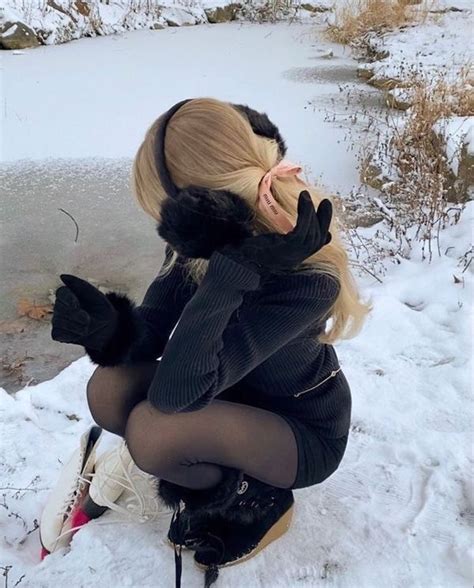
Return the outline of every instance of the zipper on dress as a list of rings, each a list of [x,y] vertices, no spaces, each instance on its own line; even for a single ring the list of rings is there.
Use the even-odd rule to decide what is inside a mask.
[[[292,395],[296,398],[310,391],[315,389],[323,384],[335,376],[340,372],[342,368],[340,366],[338,369],[334,370],[324,379],[320,382],[314,386],[312,387],[297,393],[297,394]]]

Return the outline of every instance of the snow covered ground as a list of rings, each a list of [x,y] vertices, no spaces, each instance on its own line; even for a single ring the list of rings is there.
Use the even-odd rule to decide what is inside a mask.
[[[455,81],[466,67],[472,64],[474,55],[471,40],[473,26],[471,2],[456,2],[456,0],[446,0],[446,14],[430,13],[424,22],[386,33],[381,36],[375,35],[369,36],[368,45],[373,54],[388,54],[385,57],[363,67],[373,73],[372,83],[379,80],[381,85],[386,80],[398,80],[402,82],[414,74],[424,75],[425,79],[435,81],[440,77],[450,81]]]
[[[474,207],[470,205],[461,224],[446,231],[443,244],[450,252],[429,266],[414,259],[389,270],[383,285],[364,280],[364,293],[372,298],[374,310],[361,336],[337,347],[342,363],[352,387],[354,402],[352,434],[342,467],[324,484],[296,492],[296,517],[287,535],[250,562],[223,571],[221,586],[243,587],[334,586],[345,588],[377,588],[382,580],[389,588],[466,588],[472,585],[474,503],[470,481],[472,462],[472,400],[469,362],[473,348],[469,306],[472,299],[472,272],[461,273],[456,260],[469,246]],[[83,357],[52,380],[16,393],[15,398],[3,392],[0,398],[3,443],[0,453],[2,480],[0,518],[2,525],[2,565],[11,565],[10,585],[26,574],[20,585],[33,588],[104,586],[172,586],[174,569],[173,554],[164,539],[169,519],[150,524],[121,522],[115,513],[85,527],[74,537],[70,553],[56,553],[39,565],[37,531],[28,535],[63,461],[75,447],[80,434],[91,421],[85,402],[85,386],[94,366]],[[202,586],[202,576],[185,553],[185,586]]]
[[[333,0],[308,0],[304,2],[292,0],[288,2],[268,2],[264,0],[254,0],[240,3],[229,0],[58,0],[46,2],[42,0],[0,0],[0,47],[4,44],[8,49],[62,43],[85,37],[108,35],[141,29],[149,29],[158,30],[167,27],[187,26],[203,23],[219,23],[240,20],[255,22],[294,19],[318,21],[321,14],[332,9]],[[11,44],[14,37],[21,45]],[[24,39],[21,30],[26,31],[28,37]]]
[[[472,530],[474,522],[474,501],[470,476],[472,469],[472,266],[464,271],[457,259],[470,248],[474,207],[469,204],[460,223],[441,234],[442,256],[426,265],[415,246],[411,259],[388,265],[382,284],[367,275],[359,278],[364,294],[372,299],[373,311],[360,337],[336,347],[353,392],[353,426],[347,453],[339,470],[324,484],[296,492],[296,516],[288,534],[249,562],[223,571],[218,585],[233,587],[301,587],[331,586],[343,588],[467,588],[474,584]],[[20,55],[7,54],[4,61],[4,165],[23,159],[131,156],[146,127],[160,111],[185,95],[210,94],[267,110],[287,137],[292,159],[307,163],[312,176],[321,175],[328,189],[344,191],[357,184],[356,155],[344,145],[345,129],[325,122],[323,114],[311,106],[337,102],[338,82],[324,83],[329,71],[347,74],[348,62],[341,49],[321,41],[316,32],[305,27],[223,25],[206,31],[206,27],[127,34],[123,37],[82,40],[62,46],[42,48]],[[168,519],[156,524],[129,524],[113,514],[87,526],[74,537],[69,553],[58,553],[39,563],[39,540],[34,525],[62,463],[76,446],[80,433],[91,423],[85,400],[85,385],[94,367],[83,357],[50,381],[24,389],[15,395],[0,392],[0,446],[0,566],[11,566],[8,585],[33,588],[103,586],[136,587],[173,586],[174,573],[173,553],[164,541]],[[184,586],[201,587],[203,574],[194,567],[188,553],[184,555]],[[331,48],[336,54],[332,60],[321,59]]]

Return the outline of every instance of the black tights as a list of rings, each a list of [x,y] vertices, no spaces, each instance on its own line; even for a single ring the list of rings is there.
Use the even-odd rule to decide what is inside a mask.
[[[166,414],[153,407],[146,399],[147,390],[155,373],[157,361],[131,365],[96,369],[88,383],[87,392],[88,402],[93,418],[99,426],[111,432],[124,437],[133,460],[140,469],[158,477],[189,488],[200,489],[214,486],[222,479],[222,470],[219,466],[233,467],[242,470],[250,476],[277,487],[288,488],[293,485],[297,471],[298,455],[295,437],[289,424],[281,416],[260,408],[217,399],[201,410],[190,412]]]

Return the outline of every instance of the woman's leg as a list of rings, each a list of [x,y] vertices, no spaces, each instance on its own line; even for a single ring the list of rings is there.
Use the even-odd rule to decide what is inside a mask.
[[[195,412],[168,414],[161,413],[146,401],[146,393],[157,367],[157,362],[146,362],[138,364],[103,368],[97,368],[87,385],[87,396],[90,409],[95,422],[106,430],[126,438],[129,450],[136,464],[143,470],[159,477],[190,488],[206,488],[217,484],[222,477],[220,465],[241,469],[249,475],[274,486],[289,487],[295,479],[298,460],[296,441],[290,426],[282,417],[267,410],[227,401],[215,400],[205,408]]]
[[[133,408],[140,402],[146,399],[147,390],[152,380],[158,364],[154,361],[123,366],[109,367],[98,367],[90,379],[87,386],[87,397],[90,410],[95,422],[104,429],[124,437],[127,420]]]
[[[158,477],[188,488],[201,489],[216,485],[222,478],[221,466],[237,468],[249,475],[273,486],[288,488],[292,486],[296,477],[298,462],[297,444],[291,427],[281,416],[260,408],[227,401],[215,400],[199,411],[168,414],[162,413],[145,400],[134,407],[127,421],[125,436],[130,453],[139,468]]]

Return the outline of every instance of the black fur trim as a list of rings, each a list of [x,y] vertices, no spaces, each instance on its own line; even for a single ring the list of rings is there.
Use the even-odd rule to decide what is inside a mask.
[[[173,198],[167,198],[161,207],[161,221],[157,227],[158,234],[174,249],[183,256],[191,258],[209,258],[214,251],[226,245],[237,245],[244,238],[252,235],[252,229],[255,213],[245,202],[242,198],[228,191],[215,191],[192,186],[182,190]]]
[[[273,139],[278,143],[280,154],[282,158],[286,155],[287,149],[286,144],[277,127],[269,118],[266,113],[261,113],[253,109],[246,105],[234,104],[234,107],[246,116],[255,134],[271,139]]]
[[[157,483],[157,491],[159,496],[167,506],[174,509],[178,507],[181,500],[184,502],[186,511],[203,511],[210,516],[224,512],[239,496],[237,492],[243,477],[243,472],[234,468],[227,468],[223,467],[224,476],[220,483],[208,489],[200,490],[195,490],[181,486],[165,480],[159,479]]]
[[[244,481],[248,484],[247,489],[239,498],[235,507],[227,511],[224,516],[227,521],[234,521],[241,524],[254,524],[266,516],[268,512],[274,509],[275,503],[279,501],[280,497],[292,493],[288,490],[282,489],[270,485],[245,474]]]
[[[123,362],[127,355],[131,347],[140,337],[143,331],[140,317],[134,312],[135,304],[126,295],[110,292],[105,295],[118,313],[118,326],[110,343],[104,350],[100,351],[90,349],[86,347],[86,351],[91,360],[95,363],[104,367],[117,365]]]

